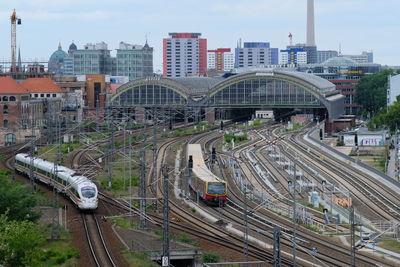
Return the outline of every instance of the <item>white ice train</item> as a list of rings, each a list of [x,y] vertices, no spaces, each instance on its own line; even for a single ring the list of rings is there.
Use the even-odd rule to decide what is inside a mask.
[[[63,166],[57,165],[56,174],[55,173],[55,164],[43,159],[35,157],[31,158],[28,154],[20,153],[15,156],[15,163],[14,167],[17,171],[26,175],[29,175],[30,171],[30,165],[33,164],[33,173],[34,177],[42,182],[50,185],[56,188],[60,192],[65,193],[76,205],[80,210],[95,210],[98,206],[98,193],[97,186],[91,181],[88,178],[77,173],[73,170]]]

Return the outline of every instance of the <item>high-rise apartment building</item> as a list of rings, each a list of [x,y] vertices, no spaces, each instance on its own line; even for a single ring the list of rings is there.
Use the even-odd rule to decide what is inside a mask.
[[[218,72],[226,72],[232,70],[234,67],[234,54],[232,53],[230,48],[219,48],[215,50],[208,50],[207,57],[207,69],[210,70],[214,70]]]
[[[149,47],[147,41],[144,46],[131,44],[120,42],[119,49],[117,49],[116,60],[116,76],[128,76],[130,81],[131,80],[142,77],[151,76],[153,75],[153,48]]]
[[[163,77],[168,77],[202,76],[206,73],[207,63],[207,39],[201,38],[200,39],[201,33],[169,33],[170,38],[163,38]]]
[[[291,48],[293,49],[282,50],[280,51],[280,55],[279,64],[283,65],[288,64],[307,64],[307,52],[303,51],[305,50],[301,48]]]
[[[278,48],[270,48],[270,42],[244,42],[244,47],[239,47],[235,49],[235,67],[255,67],[269,65],[277,65],[279,61],[279,52]]]

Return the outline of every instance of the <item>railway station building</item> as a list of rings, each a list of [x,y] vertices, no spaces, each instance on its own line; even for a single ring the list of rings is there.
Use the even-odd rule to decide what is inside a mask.
[[[173,120],[192,120],[196,121],[205,120],[209,121],[231,119],[251,119],[256,110],[273,110],[275,119],[279,121],[297,113],[306,114],[313,114],[315,118],[327,118],[333,120],[344,114],[344,96],[337,90],[335,85],[327,80],[311,74],[273,69],[239,69],[234,73],[229,73],[221,77],[181,77],[177,78],[157,77],[149,77],[131,81],[119,87],[116,93],[108,99],[108,105],[120,118],[127,115],[138,122],[142,122],[147,119],[146,110],[159,110],[169,114],[174,113]]]

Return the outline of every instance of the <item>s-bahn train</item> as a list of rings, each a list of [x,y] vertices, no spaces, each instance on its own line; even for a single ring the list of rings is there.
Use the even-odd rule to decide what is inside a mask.
[[[212,173],[205,164],[200,144],[188,144],[187,149],[187,155],[188,163],[191,157],[192,163],[192,175],[190,176],[189,183],[190,187],[198,194],[200,198],[204,200],[207,204],[214,205],[224,204],[227,199],[227,183]]]
[[[43,159],[35,157],[31,158],[28,154],[20,153],[21,154],[16,154],[14,168],[19,172],[29,176],[31,163],[33,166],[33,174],[34,178],[44,183],[56,188],[60,192],[65,193],[80,210],[95,210],[98,206],[98,193],[97,186],[91,181],[88,178],[77,173],[73,170],[63,166],[58,165],[55,169],[55,163],[53,163]]]

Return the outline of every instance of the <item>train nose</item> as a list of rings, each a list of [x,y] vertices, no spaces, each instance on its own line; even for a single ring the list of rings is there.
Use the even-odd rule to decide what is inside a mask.
[[[96,199],[86,199],[85,201],[84,199],[84,204],[87,209],[96,209],[98,206],[98,200]]]

